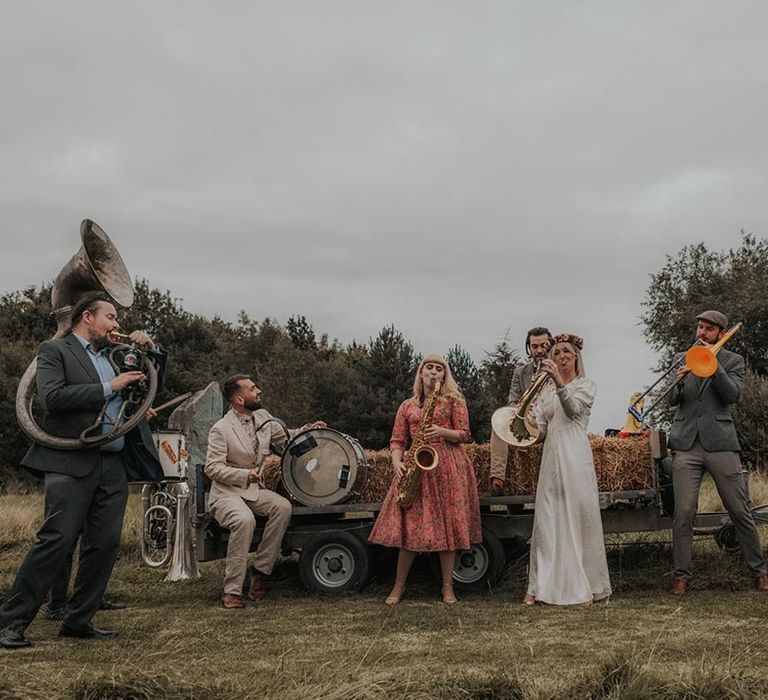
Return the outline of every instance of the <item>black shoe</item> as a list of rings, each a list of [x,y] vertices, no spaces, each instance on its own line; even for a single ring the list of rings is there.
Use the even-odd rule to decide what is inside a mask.
[[[15,648],[29,647],[33,644],[24,636],[25,627],[18,623],[14,623],[5,628],[0,631],[0,646],[10,649]]]
[[[102,599],[101,604],[100,602],[99,610],[119,610],[128,608],[128,605],[124,603],[115,601],[111,601],[107,599]]]
[[[59,636],[88,639],[105,639],[117,636],[118,632],[114,630],[103,630],[90,625],[84,628],[72,628],[62,624],[59,630]]]
[[[66,607],[58,608],[52,608],[48,607],[43,615],[46,620],[58,621],[62,621],[66,614]]]
[[[502,486],[495,485],[491,484],[486,494],[487,496],[492,497],[501,497],[504,495]]]

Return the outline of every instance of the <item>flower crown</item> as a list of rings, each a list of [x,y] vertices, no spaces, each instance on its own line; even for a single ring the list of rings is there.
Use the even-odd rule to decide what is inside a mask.
[[[582,337],[571,334],[566,333],[562,333],[555,336],[554,339],[555,343],[560,343],[564,342],[569,343],[574,345],[581,351],[583,348],[584,341]]]

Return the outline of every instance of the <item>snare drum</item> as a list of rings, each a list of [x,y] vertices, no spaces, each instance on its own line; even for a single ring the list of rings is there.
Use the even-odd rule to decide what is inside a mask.
[[[154,443],[158,453],[165,480],[178,481],[187,478],[188,461],[189,457],[186,447],[186,442],[184,433],[180,431],[168,430],[160,430],[152,433]]]
[[[339,504],[360,495],[367,477],[368,465],[364,450],[356,439],[335,430],[327,428],[319,428],[305,431],[294,437],[287,446],[281,460],[281,475],[284,486],[294,500],[308,506],[318,506]]]

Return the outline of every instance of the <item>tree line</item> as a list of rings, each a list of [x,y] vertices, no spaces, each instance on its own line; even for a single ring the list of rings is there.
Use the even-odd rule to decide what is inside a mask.
[[[236,372],[249,373],[263,390],[265,405],[292,426],[320,418],[341,431],[357,437],[366,448],[379,449],[387,445],[397,405],[410,394],[413,377],[420,358],[409,341],[393,326],[386,326],[366,342],[343,343],[316,332],[305,316],[295,315],[282,324],[271,318],[255,321],[243,310],[234,322],[192,314],[170,292],[153,288],[147,280],[137,281],[135,304],[120,314],[123,329],[143,328],[162,345],[169,357],[164,388],[155,401],[159,402],[190,390],[196,390]],[[744,323],[744,328],[727,346],[746,357],[749,370],[740,402],[735,410],[745,463],[762,469],[768,458],[768,326],[768,241],[743,232],[738,248],[714,252],[701,243],[688,246],[668,257],[660,270],[651,274],[640,317],[646,339],[658,353],[660,369],[666,367],[675,353],[692,345],[692,318],[703,309],[715,308]],[[4,339],[0,351],[0,488],[25,478],[17,466],[28,441],[16,425],[14,404],[17,382],[42,341],[51,337],[56,328],[51,318],[50,284],[3,294],[0,298],[0,335]],[[492,411],[505,404],[513,370],[525,359],[505,336],[476,363],[460,345],[446,350],[445,356],[468,402],[474,441],[488,441]],[[160,428],[168,416],[161,416],[158,421]]]
[[[385,326],[369,342],[343,344],[325,334],[318,335],[304,315],[292,316],[283,325],[270,317],[256,322],[243,310],[233,323],[217,317],[209,319],[185,310],[181,301],[169,292],[153,288],[147,280],[138,280],[134,306],[119,313],[123,329],[144,329],[162,346],[168,357],[164,386],[156,399],[156,404],[187,391],[200,389],[235,373],[249,373],[262,389],[265,406],[292,427],[320,418],[335,428],[355,437],[367,448],[378,449],[388,446],[393,419],[399,403],[410,395],[414,375],[421,358],[407,339],[393,326]],[[26,449],[27,441],[15,421],[15,391],[20,377],[42,341],[52,337],[56,327],[51,318],[50,285],[43,285],[5,294],[0,299],[0,332],[6,340],[0,349],[0,489],[25,477],[17,466]],[[447,349],[444,354],[467,400],[475,441],[488,441],[491,412],[505,403],[512,375],[521,358],[505,336],[478,365],[460,345]],[[167,414],[156,418],[157,427],[165,425]]]

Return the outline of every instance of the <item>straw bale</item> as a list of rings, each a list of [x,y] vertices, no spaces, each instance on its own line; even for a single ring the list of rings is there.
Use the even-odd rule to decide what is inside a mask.
[[[592,449],[599,491],[620,491],[650,488],[653,483],[653,466],[650,453],[650,445],[647,438],[607,438],[590,434],[590,444]],[[504,491],[506,495],[535,495],[543,444],[535,444],[526,448],[509,450],[507,474]],[[369,466],[367,478],[359,502],[378,502],[383,500],[392,482],[393,472],[391,465],[389,450],[365,450]],[[479,494],[483,494],[488,490],[490,478],[490,445],[472,443],[463,446],[476,475]],[[279,457],[271,456],[265,461],[264,470],[265,485],[271,489],[278,489],[280,462]]]

